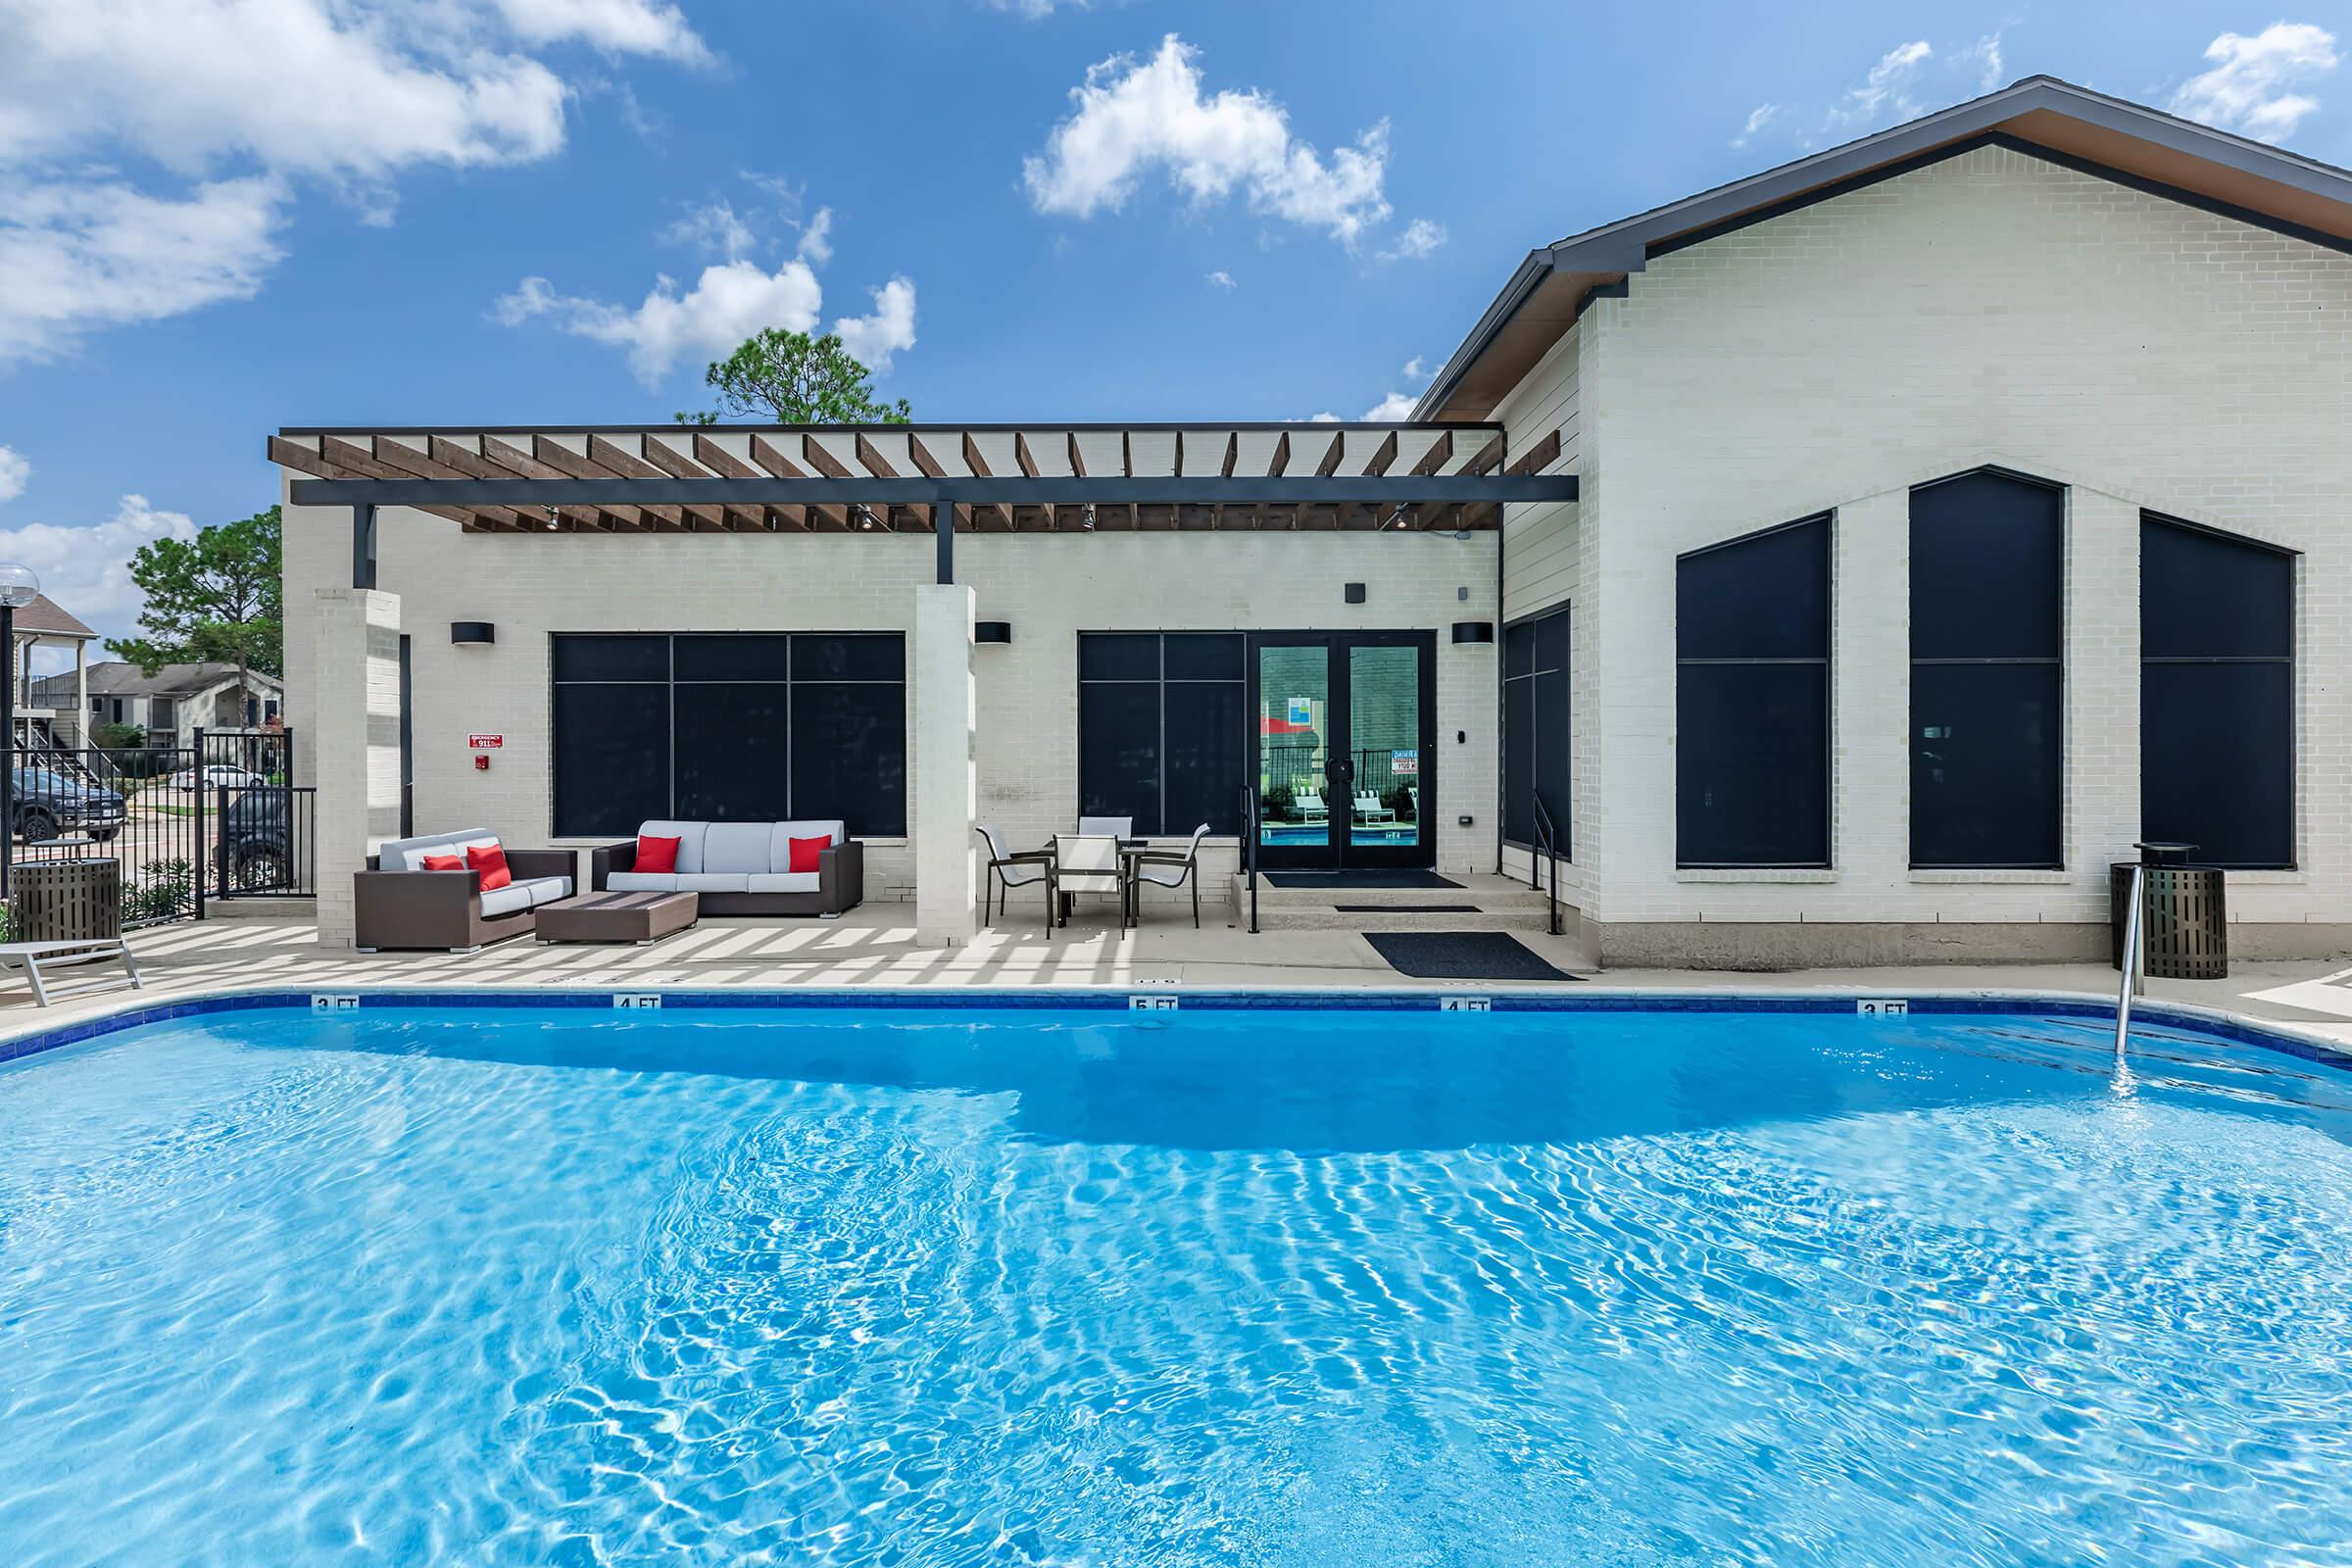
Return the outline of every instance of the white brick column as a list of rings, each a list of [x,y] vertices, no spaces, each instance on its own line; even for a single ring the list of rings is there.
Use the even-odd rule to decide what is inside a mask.
[[[969,587],[942,584],[915,588],[913,695],[914,767],[912,811],[917,940],[929,946],[960,946],[977,934],[974,843],[977,792],[975,741],[977,719],[974,658],[975,592]]]
[[[387,592],[335,587],[318,589],[308,613],[312,667],[296,677],[311,684],[315,796],[314,845],[319,945],[335,949],[353,946],[353,877],[382,839],[397,836],[399,813],[399,596]]]

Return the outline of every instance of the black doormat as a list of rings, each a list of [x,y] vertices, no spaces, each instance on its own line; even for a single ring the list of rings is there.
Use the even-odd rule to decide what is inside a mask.
[[[1444,903],[1382,905],[1338,903],[1333,907],[1338,912],[1357,912],[1379,914],[1480,913],[1480,906],[1468,903]]]
[[[1413,978],[1506,980],[1573,980],[1577,978],[1553,966],[1507,932],[1366,933],[1365,938],[1393,968]]]
[[[1349,889],[1458,889],[1463,885],[1431,871],[1418,869],[1362,869],[1336,872],[1269,871],[1263,873],[1268,885],[1285,888],[1321,888],[1342,891]]]

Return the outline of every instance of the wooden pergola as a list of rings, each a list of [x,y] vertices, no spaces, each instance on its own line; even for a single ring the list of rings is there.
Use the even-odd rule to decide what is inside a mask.
[[[299,475],[290,491],[296,505],[353,508],[355,582],[372,580],[374,509],[401,505],[450,519],[466,532],[884,532],[936,534],[943,581],[951,581],[954,534],[1130,531],[1496,529],[1505,503],[1576,500],[1576,475],[1546,472],[1562,452],[1556,429],[1512,453],[1501,425],[1484,423],[1314,423],[778,426],[286,428],[270,439],[270,460]]]

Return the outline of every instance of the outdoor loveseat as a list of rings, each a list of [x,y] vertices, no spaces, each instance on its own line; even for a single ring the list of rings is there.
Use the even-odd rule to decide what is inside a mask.
[[[862,846],[849,839],[840,819],[746,823],[656,820],[642,823],[637,840],[597,848],[591,852],[591,880],[594,891],[668,891],[697,893],[701,912],[710,915],[814,915],[831,918],[862,902]],[[640,851],[671,838],[678,841],[673,864],[666,870],[640,868]],[[801,867],[795,870],[795,840],[801,842]]]
[[[434,949],[466,951],[532,932],[534,907],[572,896],[575,859],[572,850],[505,850],[494,833],[481,829],[385,842],[355,879],[355,943],[364,952],[391,949]],[[483,871],[466,866],[468,849],[502,848],[512,881],[485,890]],[[426,868],[426,857],[459,861],[456,868]]]

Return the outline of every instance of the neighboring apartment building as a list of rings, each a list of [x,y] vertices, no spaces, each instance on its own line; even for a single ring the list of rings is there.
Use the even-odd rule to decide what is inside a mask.
[[[43,593],[14,614],[10,671],[16,684],[13,743],[20,745],[72,747],[82,744],[76,682],[87,666],[87,650],[98,634]],[[34,654],[44,648],[71,651],[74,670],[53,678],[36,680],[29,675]],[[63,692],[62,702],[45,694]]]
[[[868,837],[869,895],[912,894],[920,928],[944,941],[968,933],[974,816],[1028,841],[1103,808],[1169,836],[1208,819],[1230,868],[1244,781],[1280,800],[1260,843],[1287,863],[1525,870],[1539,801],[1557,825],[1586,943],[1604,963],[1740,964],[2094,956],[2106,945],[2107,866],[2143,838],[2192,840],[2230,866],[2233,943],[2249,956],[2352,948],[2352,823],[2343,781],[2352,649],[2339,609],[2352,582],[2352,174],[2043,77],[1532,253],[1403,426],[998,427],[284,431],[289,667],[301,670],[297,746],[318,740],[322,838],[349,863],[398,822],[404,778],[416,823],[583,844],[632,831],[637,814],[780,815],[789,790]],[[1365,813],[1346,808],[1356,773],[1387,767]],[[466,742],[501,736],[486,772]]]
[[[91,736],[107,725],[132,725],[145,730],[148,747],[189,747],[197,729],[264,728],[283,721],[284,682],[259,670],[248,670],[242,685],[235,664],[220,662],[169,663],[148,674],[137,663],[106,661],[74,674],[46,677],[31,684],[35,705],[64,712],[74,712],[77,699]]]

